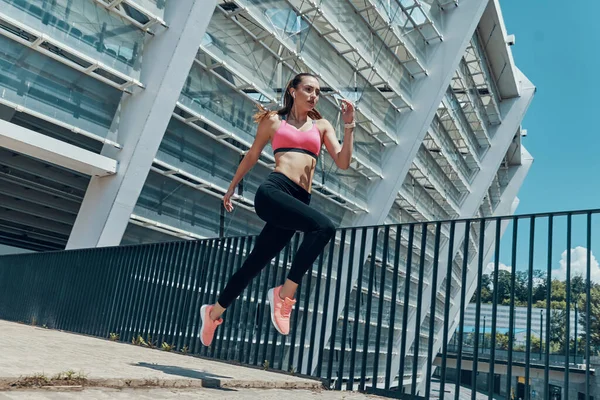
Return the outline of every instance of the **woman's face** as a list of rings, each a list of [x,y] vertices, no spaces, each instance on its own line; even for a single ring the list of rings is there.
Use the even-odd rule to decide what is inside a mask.
[[[294,99],[294,103],[297,108],[309,111],[313,109],[316,105],[319,99],[320,93],[320,86],[318,81],[316,78],[308,76],[304,76],[301,81],[295,89],[293,87],[291,90],[292,96]]]

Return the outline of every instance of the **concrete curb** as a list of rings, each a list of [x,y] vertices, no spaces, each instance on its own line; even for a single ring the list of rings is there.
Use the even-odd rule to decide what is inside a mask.
[[[322,383],[318,381],[313,381],[299,382],[243,380],[229,379],[222,380],[213,378],[203,379],[137,379],[117,378],[100,379],[88,378],[84,385],[64,386],[28,386],[20,387],[17,385],[21,378],[4,378],[0,377],[0,391],[32,389],[53,390],[80,390],[84,388],[111,388],[115,389],[134,388],[175,388],[180,389],[207,388],[230,389],[285,389],[308,390],[319,390],[323,389]]]

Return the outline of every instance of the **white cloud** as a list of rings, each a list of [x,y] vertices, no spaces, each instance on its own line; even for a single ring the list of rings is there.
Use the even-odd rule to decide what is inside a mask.
[[[578,246],[571,250],[571,278],[578,275],[583,277],[585,280],[587,277],[587,249],[584,247]],[[560,268],[552,270],[552,279],[557,279],[562,281],[566,280],[567,256],[567,249],[561,255]],[[590,262],[591,268],[591,278],[592,282],[600,283],[600,266],[595,256],[591,252],[591,258]]]
[[[508,266],[501,262],[500,261],[498,267],[499,271],[505,270],[504,271],[512,272],[512,267],[510,266]],[[495,265],[495,263],[494,262],[490,262],[487,266],[486,269],[487,273],[493,273]]]

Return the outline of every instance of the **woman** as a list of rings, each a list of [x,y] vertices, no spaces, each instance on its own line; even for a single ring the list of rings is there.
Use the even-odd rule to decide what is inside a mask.
[[[294,297],[298,284],[335,233],[335,227],[329,218],[309,206],[312,181],[322,143],[340,169],[349,168],[352,156],[354,120],[354,106],[348,101],[342,100],[341,110],[345,129],[343,146],[337,139],[333,126],[315,110],[320,94],[319,82],[314,75],[305,73],[296,76],[288,83],[284,97],[284,107],[276,112],[262,110],[255,117],[258,127],[254,142],[240,164],[223,200],[224,207],[230,213],[233,209],[231,198],[237,185],[249,170],[256,164],[264,147],[271,140],[276,164],[275,169],[258,189],[254,200],[256,213],[266,224],[256,240],[255,245],[240,269],[231,277],[216,304],[201,306],[201,342],[206,346],[210,346],[216,329],[222,322],[221,316],[227,307],[241,294],[248,284],[288,243],[296,231],[304,231],[304,238],[293,260],[289,274],[284,284],[269,290],[268,297],[271,308],[271,320],[278,332],[286,336],[290,329],[290,315],[295,302]]]

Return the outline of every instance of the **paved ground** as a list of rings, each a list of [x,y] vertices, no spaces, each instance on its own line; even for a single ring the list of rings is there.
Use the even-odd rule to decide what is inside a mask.
[[[383,398],[356,393],[329,391],[323,390],[319,381],[251,368],[155,350],[127,344],[8,322],[0,320],[0,331],[3,343],[0,352],[0,400],[142,399],[224,399],[303,400],[316,398],[326,400],[362,400]],[[48,377],[71,370],[85,375],[91,388],[14,389],[13,384],[26,378],[41,375]],[[439,399],[439,382],[433,381],[431,399]],[[453,398],[454,385],[446,385],[446,399]],[[461,387],[460,398],[470,399],[470,391]],[[477,399],[488,397],[478,394]]]
[[[0,400],[77,400],[81,399],[98,400],[109,400],[136,399],[143,400],[160,399],[169,400],[173,399],[188,400],[218,399],[229,400],[308,400],[312,399],[319,400],[369,400],[382,399],[354,393],[327,391],[288,390],[276,389],[230,389],[226,391],[218,389],[201,389],[180,389],[176,390],[162,389],[155,389],[151,390],[141,389],[89,389],[82,391],[67,393],[69,392],[29,391],[0,391]]]
[[[0,386],[18,378],[42,374],[48,377],[70,370],[84,373],[90,381],[104,382],[103,386],[125,386],[124,382],[132,386],[138,386],[146,382],[151,382],[155,385],[174,387],[200,386],[279,388],[292,388],[313,389],[321,387],[320,382],[254,368],[248,368],[187,356],[111,341],[8,322],[0,320],[0,330],[3,340],[0,361]]]
[[[316,398],[328,400],[340,399],[361,400],[375,397],[352,393],[321,390],[321,383],[316,380],[299,378],[294,376],[170,353],[127,344],[8,322],[0,320],[0,332],[3,340],[0,359],[0,400],[16,399],[23,400],[100,399],[234,399],[296,400]],[[14,389],[14,383],[36,375],[50,377],[69,370],[84,374],[88,381],[98,387],[79,389],[64,388],[40,389]],[[129,388],[149,384],[163,388]]]

